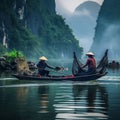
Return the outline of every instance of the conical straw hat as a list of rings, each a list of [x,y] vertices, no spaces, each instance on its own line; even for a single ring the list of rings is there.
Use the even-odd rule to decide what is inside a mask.
[[[38,59],[42,60],[49,60],[44,56],[43,56]]]
[[[90,55],[94,56],[95,55],[91,52],[87,52],[89,53],[86,53],[86,55]]]

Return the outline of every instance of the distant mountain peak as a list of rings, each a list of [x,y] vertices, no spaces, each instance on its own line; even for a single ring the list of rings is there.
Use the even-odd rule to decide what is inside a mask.
[[[99,8],[100,10],[100,5],[98,3],[91,1],[87,1],[81,4],[76,8],[74,12],[78,12],[76,13],[81,12],[86,12],[84,11],[89,12],[89,14],[93,14],[94,15],[98,14]]]
[[[75,10],[71,16],[67,21],[67,22],[72,29],[75,36],[80,42],[83,48],[84,48],[84,52],[87,52],[90,48],[92,44],[95,30],[96,22],[100,8],[101,6],[97,3],[92,1],[89,1],[85,2],[79,5]]]

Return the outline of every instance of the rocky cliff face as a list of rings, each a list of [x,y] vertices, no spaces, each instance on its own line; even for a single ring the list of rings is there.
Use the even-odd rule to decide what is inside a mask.
[[[26,1],[25,7],[25,11],[24,22],[25,26],[31,30],[32,32],[33,33],[37,35],[39,34],[38,31],[39,33],[40,25],[41,27],[44,22],[43,19],[43,15],[47,14],[45,13],[56,14],[55,11],[55,1],[53,0],[37,0],[29,2],[29,1],[30,0]],[[36,7],[40,7],[41,8],[36,8]],[[38,2],[35,2],[36,1]]]
[[[96,53],[96,57],[100,57],[103,52],[105,49],[109,49],[109,55],[110,59],[116,59],[120,58],[120,52],[119,48],[120,50],[119,44],[120,46],[120,33],[119,35],[120,31],[120,1],[118,0],[105,0],[103,3],[103,4],[101,8],[97,22],[96,31],[95,33],[93,45],[92,44],[91,50],[95,52]]]
[[[55,1],[53,0],[34,0],[36,1],[28,0],[1,0],[0,9],[0,33],[2,33],[1,40],[5,34],[6,32],[6,35],[8,35],[8,30],[12,28],[16,21],[14,21],[14,17],[16,17],[16,20],[20,20],[18,21],[23,24],[26,27],[31,30],[34,34],[38,35],[38,30],[40,25],[41,27],[42,21],[42,17],[41,13],[49,12],[51,14],[55,14]],[[7,37],[9,36],[5,36]],[[39,7],[41,8],[38,8]]]
[[[23,52],[25,55],[30,56],[38,56],[46,54],[50,57],[51,56],[56,56],[61,57],[62,54],[67,55],[71,52],[76,51],[80,52],[83,49],[79,47],[79,44],[72,33],[68,25],[65,24],[64,20],[61,16],[57,15],[56,16],[55,7],[55,0],[1,0],[0,9],[0,44],[1,44],[8,49],[12,49],[14,48]]]

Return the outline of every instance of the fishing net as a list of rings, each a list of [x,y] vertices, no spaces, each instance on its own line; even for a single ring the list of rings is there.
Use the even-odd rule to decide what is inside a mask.
[[[78,59],[74,51],[73,56],[74,60],[73,58],[72,72],[73,75],[77,75],[79,73],[84,72],[84,71],[81,67],[82,64]]]
[[[82,63],[79,61],[74,51],[73,56],[74,59],[73,60],[72,70],[72,74],[75,75],[82,73],[86,72],[85,71],[85,70],[81,68]],[[96,69],[96,71],[102,73],[106,71],[106,68],[108,64],[108,49],[107,49],[104,54],[104,55],[100,61]]]
[[[108,64],[108,49],[107,49],[104,54],[104,55],[100,61],[97,67],[97,72],[98,70],[101,74],[102,73],[106,71],[106,68]]]

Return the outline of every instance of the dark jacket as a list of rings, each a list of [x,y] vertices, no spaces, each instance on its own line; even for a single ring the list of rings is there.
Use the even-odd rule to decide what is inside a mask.
[[[53,67],[48,65],[45,61],[43,62],[44,61],[39,61],[37,65],[38,69],[41,70],[45,70],[46,67],[53,69],[55,68]]]

